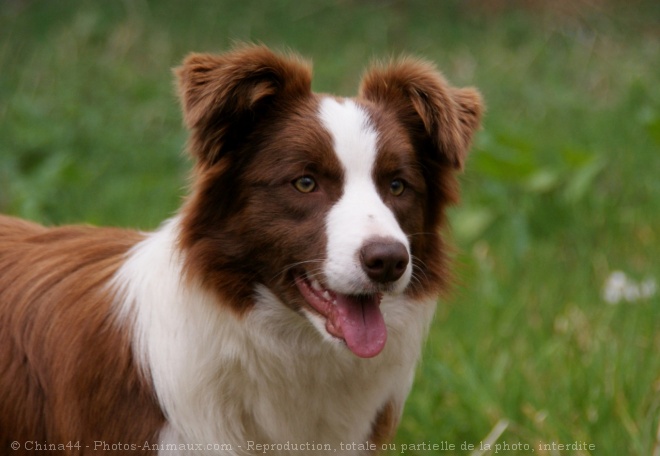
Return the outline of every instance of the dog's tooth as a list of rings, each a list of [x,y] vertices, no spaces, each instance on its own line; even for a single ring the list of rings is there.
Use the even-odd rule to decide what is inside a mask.
[[[324,291],[322,295],[324,299],[325,299],[329,301],[332,299],[332,298],[328,291]]]
[[[314,279],[309,283],[311,283],[311,287],[315,290],[320,291],[322,291],[322,287],[319,281],[315,279]]]

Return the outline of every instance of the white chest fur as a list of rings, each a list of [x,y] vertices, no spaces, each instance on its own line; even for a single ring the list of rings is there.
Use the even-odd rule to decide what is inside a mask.
[[[434,302],[411,302],[401,297],[384,297],[381,306],[388,329],[387,345],[381,354],[371,359],[358,358],[343,347],[323,340],[307,319],[289,309],[265,288],[255,290],[256,306],[241,318],[215,301],[215,297],[199,288],[181,283],[181,257],[175,249],[178,223],[175,218],[136,246],[113,282],[120,291],[120,316],[133,330],[135,356],[139,365],[152,381],[159,401],[168,421],[159,441],[164,454],[192,454],[217,453],[217,449],[230,450],[222,453],[240,455],[261,453],[255,444],[275,444],[267,454],[305,454],[291,445],[317,445],[312,454],[326,454],[317,446],[328,445],[339,454],[361,454],[357,450],[341,451],[347,445],[364,443],[369,436],[376,412],[391,400],[400,411],[411,385],[422,342],[434,310]]]

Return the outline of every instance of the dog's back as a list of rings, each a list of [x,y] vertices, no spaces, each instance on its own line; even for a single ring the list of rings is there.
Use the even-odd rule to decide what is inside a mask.
[[[12,242],[44,232],[47,229],[40,225],[25,220],[2,215],[0,213],[0,247],[4,251],[6,242]]]
[[[49,229],[36,224],[0,215],[0,373],[0,448],[7,449],[11,442],[18,442],[19,454],[42,450],[76,450],[75,446],[101,439],[113,440],[126,439],[126,426],[119,435],[116,424],[129,420],[135,422],[133,439],[150,438],[139,431],[145,427],[156,428],[154,421],[163,419],[152,397],[142,397],[140,382],[132,365],[128,335],[117,330],[110,309],[112,299],[107,288],[99,286],[114,274],[127,251],[141,236],[131,231],[76,226]],[[80,423],[94,423],[94,435],[79,435]]]

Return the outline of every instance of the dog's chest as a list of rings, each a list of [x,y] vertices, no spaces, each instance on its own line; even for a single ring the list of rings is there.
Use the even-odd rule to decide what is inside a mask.
[[[386,349],[376,358],[367,360],[358,358],[342,347],[318,343],[318,334],[306,324],[300,324],[301,317],[283,307],[267,292],[262,291],[259,306],[239,324],[228,325],[222,329],[230,332],[233,343],[216,347],[215,364],[192,377],[185,394],[176,398],[173,409],[182,413],[170,415],[172,423],[163,433],[164,439],[174,442],[189,442],[208,441],[229,444],[236,455],[259,454],[266,448],[271,455],[307,454],[314,445],[313,454],[360,455],[373,432],[374,423],[380,410],[389,405],[399,414],[411,386],[412,377],[433,307],[433,303],[384,302],[385,311],[396,314]],[[205,412],[198,417],[190,413],[191,407]],[[304,444],[310,446],[303,452],[299,446]]]
[[[435,306],[434,300],[410,301],[402,295],[383,297],[381,307],[388,325],[388,340],[379,356],[368,359],[359,358],[339,343],[324,343],[322,336],[304,317],[285,305],[263,285],[255,289],[255,305],[242,317],[218,303],[215,295],[181,281],[183,264],[172,248],[175,232],[171,224],[136,249],[115,280],[121,299],[120,315],[130,323],[134,339],[133,349],[139,366],[149,377],[168,423],[160,434],[160,442],[175,445],[206,443],[230,445],[234,455],[260,454],[264,451],[247,450],[249,444],[280,445],[292,442],[328,445],[339,454],[361,454],[361,450],[342,450],[342,444],[360,443],[370,438],[379,411],[388,405],[399,413],[410,388],[415,367]],[[298,451],[275,447],[268,454],[306,454]]]
[[[352,444],[365,443],[372,433],[377,414],[386,406],[393,406],[398,414],[409,391],[415,366],[421,349],[421,341],[433,310],[433,303],[413,303],[393,299],[383,303],[384,311],[390,313],[390,337],[386,349],[378,357],[368,360],[357,358],[344,347],[320,343],[318,335],[309,325],[296,323],[300,317],[284,308],[266,291],[262,290],[259,304],[245,322],[248,334],[244,344],[243,359],[224,377],[229,391],[240,392],[240,414],[247,435],[258,436],[262,443],[275,445],[273,454],[294,454],[293,449],[281,445],[293,442],[325,445],[341,454],[362,454],[361,448]],[[326,454],[317,448],[314,454]]]

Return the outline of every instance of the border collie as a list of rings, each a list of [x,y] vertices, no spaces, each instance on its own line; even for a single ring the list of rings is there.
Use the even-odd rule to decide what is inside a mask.
[[[188,147],[195,161],[190,194],[177,214],[152,233],[83,226],[49,228],[10,217],[0,217],[0,443],[3,453],[84,454],[253,454],[374,454],[395,432],[439,294],[448,287],[448,250],[441,236],[445,208],[458,200],[457,172],[463,168],[472,135],[479,126],[483,103],[476,89],[451,87],[431,63],[407,57],[368,68],[354,99],[311,92],[311,66],[296,55],[275,53],[263,46],[243,45],[221,55],[191,54],[176,71],[185,124],[191,132]]]

